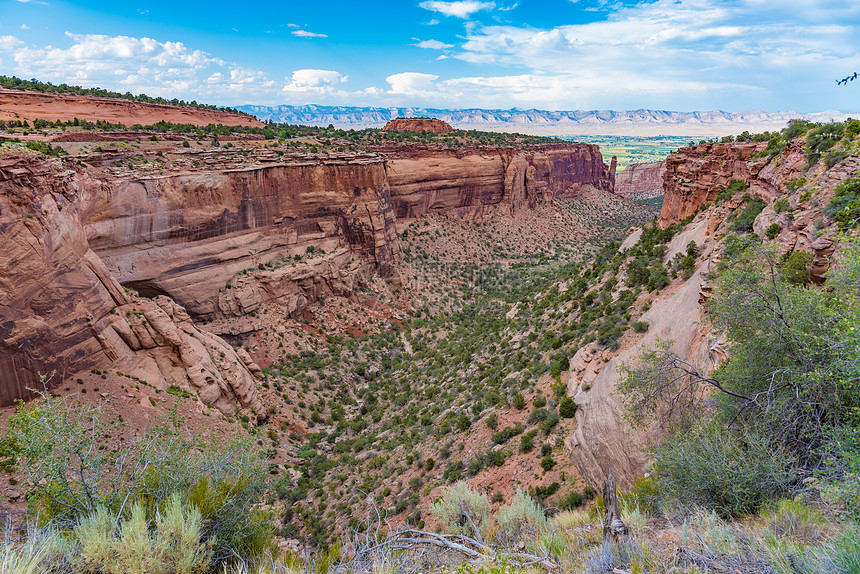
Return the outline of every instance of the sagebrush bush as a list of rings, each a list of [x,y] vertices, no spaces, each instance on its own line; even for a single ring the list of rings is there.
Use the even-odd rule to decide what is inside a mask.
[[[469,535],[474,535],[472,527],[468,520],[463,518],[465,512],[484,538],[488,535],[492,526],[491,511],[491,506],[486,496],[471,489],[465,481],[461,481],[443,489],[440,499],[433,503],[429,509],[430,514],[443,528],[446,532]]]
[[[494,538],[495,543],[504,547],[513,547],[527,537],[531,539],[538,538],[547,529],[547,520],[540,506],[524,491],[518,488],[509,504],[501,508],[496,514],[495,518],[497,526]]]
[[[163,511],[158,513],[152,530],[146,516],[146,510],[140,502],[133,504],[128,517],[120,521],[118,529],[115,515],[102,505],[92,514],[83,518],[73,532],[74,537],[79,545],[81,551],[75,560],[78,568],[85,572],[104,574],[121,574],[133,572],[137,574],[191,574],[207,571],[210,560],[209,548],[202,541],[202,516],[195,507],[185,508],[178,494],[174,494],[168,500]]]

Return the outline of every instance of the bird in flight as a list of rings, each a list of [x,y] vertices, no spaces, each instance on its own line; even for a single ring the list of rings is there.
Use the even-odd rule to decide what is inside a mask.
[[[844,78],[840,80],[836,80],[837,85],[846,85],[849,81],[853,81],[858,78],[858,74],[859,73],[855,72],[853,73],[855,74],[847,76]]]

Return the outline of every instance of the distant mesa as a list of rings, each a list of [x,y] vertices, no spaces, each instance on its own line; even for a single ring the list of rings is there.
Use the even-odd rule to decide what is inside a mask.
[[[450,125],[442,120],[429,118],[397,118],[388,122],[383,129],[386,131],[406,131],[411,132],[448,133],[453,132],[454,128]]]

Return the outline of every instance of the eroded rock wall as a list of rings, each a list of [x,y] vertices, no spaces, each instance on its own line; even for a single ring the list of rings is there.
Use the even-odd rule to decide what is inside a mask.
[[[398,219],[413,219],[433,210],[479,219],[487,206],[506,205],[514,214],[522,209],[533,208],[539,197],[556,197],[575,194],[585,184],[606,191],[614,190],[614,163],[609,166],[605,164],[597,146],[585,144],[558,144],[527,151],[499,148],[460,150],[417,149],[391,154],[387,163],[387,172],[390,184],[393,209]]]
[[[663,194],[663,175],[666,168],[665,162],[638,163],[630,164],[624,169],[616,173],[615,193],[627,199],[636,200],[658,197]]]
[[[151,302],[123,289],[98,256],[89,247],[81,218],[82,196],[99,191],[100,184],[70,162],[22,156],[8,156],[0,160],[0,282],[0,405],[7,405],[42,388],[40,376],[48,376],[50,386],[59,384],[78,371],[122,365],[127,373],[140,373],[141,379],[163,390],[172,385],[197,393],[203,405],[215,407],[229,414],[245,407],[262,416],[255,380],[260,369],[216,336],[204,333],[194,326],[183,308],[164,296]]]
[[[386,174],[381,159],[365,159],[350,161],[310,161],[291,164],[222,171],[120,180],[85,196],[83,218],[90,245],[122,284],[134,287],[147,297],[167,293],[196,317],[211,318],[219,313],[219,294],[236,273],[305,255],[309,250],[333,252],[343,248],[384,275],[398,255],[395,226]]]
[[[771,201],[784,192],[784,183],[804,172],[807,166],[807,158],[799,143],[791,144],[786,152],[777,156],[767,156],[762,153],[768,142],[752,143],[707,143],[684,148],[666,159],[666,170],[663,177],[664,196],[659,223],[663,227],[676,223],[698,212],[702,205],[713,202],[722,187],[726,186],[733,180],[743,181],[749,185],[749,194]]]

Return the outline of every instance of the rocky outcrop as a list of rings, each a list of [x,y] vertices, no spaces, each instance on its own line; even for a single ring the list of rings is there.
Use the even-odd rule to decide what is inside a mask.
[[[626,344],[617,352],[602,349],[595,343],[580,348],[570,361],[568,392],[577,404],[576,429],[566,440],[566,447],[583,478],[594,487],[602,485],[611,471],[623,488],[629,488],[641,474],[650,458],[644,448],[661,437],[664,431],[657,424],[647,427],[633,427],[625,417],[621,398],[615,390],[622,376],[619,367],[623,364],[634,364],[642,351],[656,347],[659,341],[673,341],[672,351],[702,372],[711,372],[720,359],[720,351],[715,338],[703,323],[699,299],[704,276],[709,270],[708,259],[700,262],[689,280],[660,295],[640,320],[650,323],[647,333],[631,344]],[[702,216],[671,241],[666,257],[667,261],[691,241],[706,244],[708,218]],[[621,248],[630,247],[636,241],[628,241]],[[709,248],[703,254],[706,258],[711,254]]]
[[[799,144],[793,144],[784,154],[776,156],[763,155],[767,142],[753,143],[708,143],[684,148],[667,158],[664,176],[664,196],[659,223],[663,228],[697,213],[703,205],[714,201],[720,190],[734,180],[748,183],[750,195],[772,200],[784,193],[784,183],[804,172],[806,168],[806,156]]]
[[[720,238],[732,229],[731,214],[746,203],[741,193],[704,209],[703,204],[713,202],[719,189],[735,179],[749,184],[749,194],[764,199],[766,206],[753,223],[754,232],[783,256],[795,251],[812,252],[811,279],[822,284],[837,247],[838,231],[828,226],[822,207],[828,204],[836,186],[860,173],[860,156],[849,155],[830,168],[820,162],[807,169],[807,155],[796,145],[771,158],[760,153],[768,144],[707,144],[684,149],[667,159],[666,185],[661,223],[665,227],[692,216],[692,221],[679,231],[667,246],[664,265],[692,241],[703,250],[694,272],[687,281],[677,281],[660,293],[639,320],[649,323],[647,332],[640,337],[626,335],[618,351],[606,350],[593,343],[580,348],[570,360],[568,390],[578,406],[575,431],[566,439],[566,446],[583,478],[594,487],[601,485],[611,471],[625,488],[630,486],[643,472],[649,460],[644,448],[660,439],[665,431],[659,425],[633,427],[623,416],[622,400],[616,389],[621,377],[619,367],[623,364],[635,365],[641,351],[656,348],[660,341],[673,341],[671,351],[704,374],[711,372],[727,355],[721,337],[710,329],[701,304],[714,295],[710,278],[720,258]],[[620,245],[622,251],[633,246],[642,234],[637,229]],[[766,229],[778,223],[779,232],[769,241]]]
[[[416,218],[428,212],[437,211],[478,218],[488,206],[505,205],[514,213],[522,209],[534,207],[539,199],[575,195],[582,186],[589,185],[605,191],[613,191],[615,182],[614,168],[605,164],[597,146],[586,144],[559,144],[540,147],[532,151],[526,151],[504,148],[453,150],[418,148],[388,153],[387,172],[390,184],[393,209],[398,220]]]
[[[390,194],[382,160],[363,158],[351,160],[313,160],[241,169],[137,178],[123,177],[83,195],[82,217],[91,248],[100,256],[119,282],[149,296],[168,294],[198,319],[218,316],[220,294],[231,277],[244,271],[282,265],[309,252],[333,252],[343,248],[384,275],[398,255]],[[350,257],[336,259],[344,264]]]
[[[238,275],[229,281],[229,287],[219,293],[217,304],[218,314],[223,317],[238,317],[257,311],[261,306],[271,303],[278,305],[285,309],[288,315],[294,315],[306,308],[308,304],[328,294],[347,296],[352,295],[355,282],[360,272],[359,268],[348,249],[343,248],[330,255],[316,258],[272,270],[254,270]]]
[[[447,123],[441,120],[429,118],[398,118],[388,121],[383,129],[386,131],[402,131],[413,132],[436,133],[442,134],[453,132],[454,128]]]
[[[43,119],[53,121],[71,121],[75,118],[92,122],[100,120],[128,125],[151,125],[160,121],[205,126],[209,124],[219,124],[233,126],[264,127],[263,123],[251,115],[187,106],[177,106],[145,103],[122,99],[49,93],[4,89],[0,89],[0,120],[17,119]]]
[[[615,193],[629,200],[640,200],[654,198],[663,195],[663,175],[666,168],[665,162],[658,162],[629,164],[625,169],[616,173]]]
[[[59,384],[78,371],[124,366],[127,372],[144,372],[148,382],[164,390],[172,384],[197,393],[203,403],[230,413],[244,407],[262,415],[254,377],[260,370],[247,358],[235,353],[223,340],[195,329],[184,309],[168,299],[144,300],[124,290],[89,246],[81,219],[82,196],[97,184],[69,162],[21,156],[8,156],[0,160],[0,264],[0,404],[5,405],[30,394],[29,389],[41,389],[40,376],[55,372],[50,384]]]

